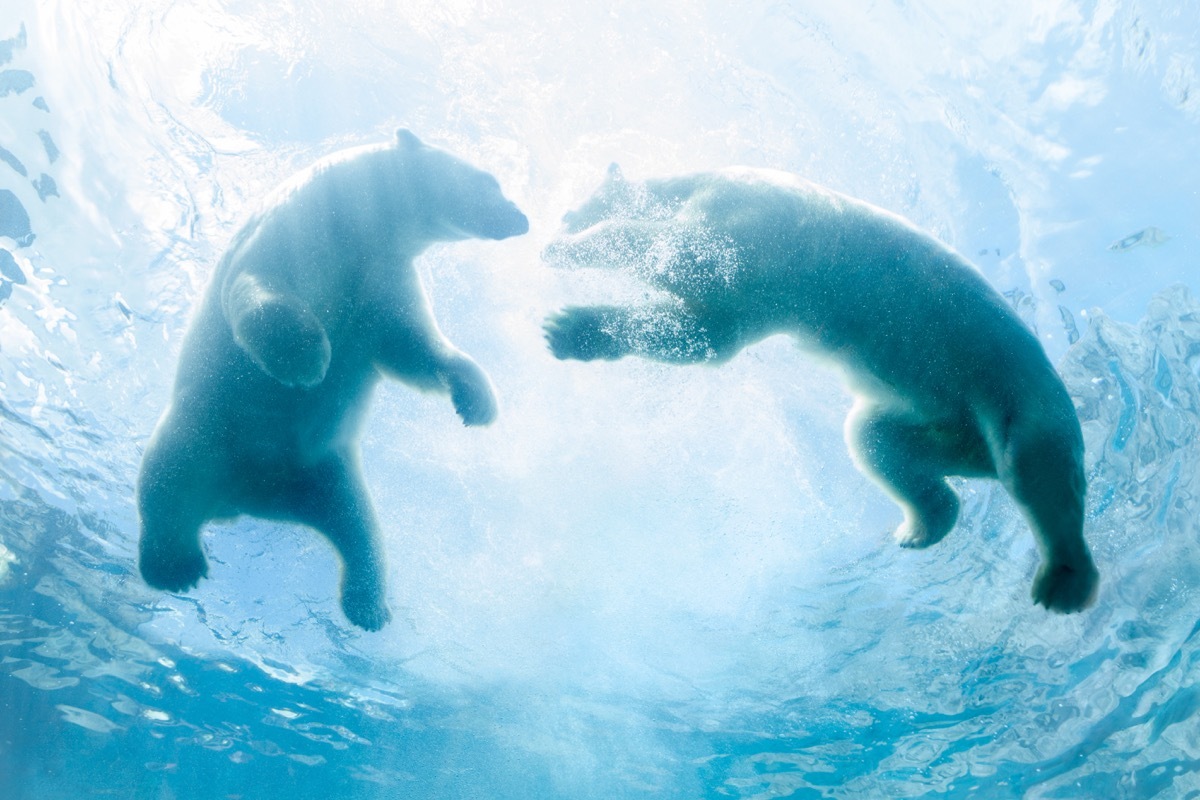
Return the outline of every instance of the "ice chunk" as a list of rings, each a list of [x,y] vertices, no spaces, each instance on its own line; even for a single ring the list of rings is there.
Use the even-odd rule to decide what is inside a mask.
[[[59,156],[60,152],[55,144],[48,131],[44,130],[38,130],[38,135],[46,152],[50,163],[54,163]]]
[[[7,250],[0,248],[0,275],[15,284],[26,284],[26,277],[11,253]]]
[[[34,240],[34,235],[31,229],[28,213],[20,201],[12,191],[5,189],[0,189],[0,236],[5,236],[13,239],[21,247],[29,245]]]
[[[1157,227],[1151,226],[1126,236],[1112,243],[1108,249],[1117,252],[1123,252],[1141,245],[1156,247],[1168,241],[1171,237]]]
[[[1063,325],[1067,335],[1069,344],[1074,344],[1080,337],[1073,313],[1063,305],[1059,305],[1058,308]]]
[[[4,97],[12,93],[20,94],[34,85],[34,75],[26,70],[10,70],[0,71],[0,97]]]
[[[49,175],[42,173],[39,178],[32,181],[32,184],[37,191],[39,197],[43,202],[49,197],[60,197],[56,182]]]
[[[13,55],[14,50],[24,49],[27,43],[25,24],[23,22],[16,37],[10,39],[0,40],[0,65],[5,64],[11,60]]]
[[[9,165],[15,171],[23,177],[27,177],[28,173],[25,167],[16,156],[4,147],[0,146],[0,160]]]

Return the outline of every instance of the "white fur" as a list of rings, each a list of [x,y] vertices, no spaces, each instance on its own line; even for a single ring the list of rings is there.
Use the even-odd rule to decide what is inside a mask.
[[[378,528],[359,464],[357,434],[374,385],[383,373],[420,389],[447,393],[466,425],[487,425],[496,415],[496,403],[486,374],[440,334],[412,260],[432,243],[473,237],[499,239],[524,233],[529,225],[517,207],[505,198],[494,178],[401,130],[394,142],[337,153],[287,181],[236,236],[218,266],[183,346],[172,400],[147,448],[137,486],[141,528],[139,567],[147,584],[170,591],[185,591],[208,573],[199,535],[206,521],[246,514],[308,525],[329,537],[343,561],[342,604],[349,621],[367,629],[380,629],[389,619]]]
[[[1032,586],[1034,601],[1057,611],[1076,611],[1093,601],[1098,577],[1082,534],[1085,486],[1082,438],[1073,403],[1037,341],[1004,301],[963,257],[898,216],[785,173],[742,168],[636,183],[626,181],[615,166],[594,196],[564,218],[565,232],[547,247],[543,257],[553,266],[629,269],[666,294],[668,300],[654,305],[572,307],[548,319],[545,330],[553,354],[560,359],[616,359],[630,354],[678,364],[725,362],[746,346],[776,333],[787,333],[842,365],[858,398],[846,424],[846,439],[856,463],[901,505],[905,517],[895,535],[903,547],[924,547],[939,541],[955,526],[959,499],[944,479],[948,475],[998,478],[1023,510],[1045,559]]]

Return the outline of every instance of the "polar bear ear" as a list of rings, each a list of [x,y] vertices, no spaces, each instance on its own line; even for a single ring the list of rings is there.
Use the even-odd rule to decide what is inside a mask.
[[[421,146],[421,142],[415,134],[405,128],[399,128],[396,132],[396,139],[401,149],[414,149]]]

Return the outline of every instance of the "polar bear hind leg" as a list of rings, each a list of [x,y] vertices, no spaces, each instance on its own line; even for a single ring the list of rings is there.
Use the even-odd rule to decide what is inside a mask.
[[[276,501],[281,509],[286,509],[286,519],[312,528],[325,536],[334,546],[342,560],[341,600],[344,613],[351,623],[370,631],[381,629],[392,617],[386,603],[384,560],[379,539],[378,526],[369,496],[360,476],[356,457],[349,455],[334,455],[298,473],[284,492]]]
[[[960,430],[944,424],[935,425],[902,411],[865,399],[859,399],[846,421],[846,438],[852,457],[863,472],[882,486],[902,507],[905,519],[895,532],[895,538],[902,547],[923,548],[939,542],[956,524],[959,511],[959,497],[946,481],[946,475],[993,475],[984,441],[966,426]]]
[[[172,430],[172,421],[168,419],[153,439],[145,455],[138,481],[137,497],[141,526],[139,545],[139,570],[148,585],[165,591],[180,592],[191,588],[207,575],[208,567],[199,539],[201,527],[210,519],[215,495],[212,484],[213,470],[206,464],[198,463],[195,450],[179,444]]]
[[[1070,408],[1071,419],[1062,424],[1039,413],[1028,413],[1011,420],[992,436],[998,478],[1022,510],[1037,541],[1043,560],[1035,577],[1031,592],[1034,602],[1052,610],[1066,613],[1080,610],[1091,604],[1097,591],[1098,574],[1082,534],[1086,486],[1083,462],[1083,444]]]

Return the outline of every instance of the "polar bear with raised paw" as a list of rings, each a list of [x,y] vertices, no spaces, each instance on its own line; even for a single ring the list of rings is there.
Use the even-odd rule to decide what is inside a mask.
[[[900,504],[905,517],[895,534],[901,546],[919,548],[939,542],[956,525],[960,501],[945,476],[996,477],[1023,510],[1044,558],[1031,588],[1034,601],[1057,612],[1085,609],[1095,597],[1099,578],[1083,536],[1085,481],[1081,430],[1071,398],[1038,342],[996,291],[956,252],[892,213],[781,172],[742,168],[634,183],[626,180],[614,164],[602,186],[584,205],[564,217],[565,231],[546,248],[543,258],[554,268],[602,267],[628,270],[664,294],[663,301],[638,305],[570,307],[549,318],[545,327],[550,349],[558,359],[617,359],[631,355],[677,364],[723,363],[748,345],[782,332],[842,365],[857,398],[845,426],[846,441],[857,465]]]
[[[495,178],[402,130],[387,144],[343,150],[287,181],[236,235],[220,262],[183,345],[172,399],[145,452],[137,489],[141,528],[138,566],[148,585],[170,591],[186,591],[208,573],[199,533],[207,521],[245,514],[306,525],[327,536],[342,558],[342,607],[349,621],[368,630],[380,629],[391,618],[385,600],[384,559],[376,520],[360,468],[358,434],[373,387],[383,374],[422,390],[447,393],[465,425],[488,425],[497,413],[496,401],[486,373],[441,334],[412,261],[432,243],[477,238],[499,240],[526,233],[528,220],[503,194]]]

